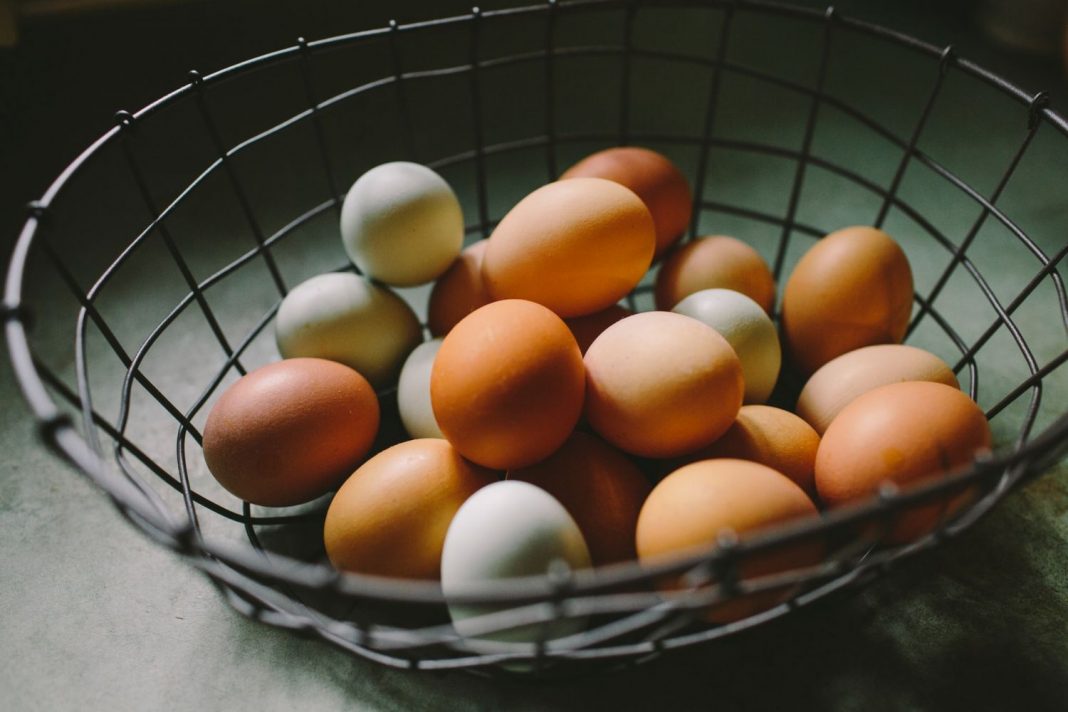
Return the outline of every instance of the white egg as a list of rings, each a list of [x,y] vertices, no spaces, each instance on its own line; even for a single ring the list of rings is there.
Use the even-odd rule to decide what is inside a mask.
[[[412,438],[444,438],[433,413],[430,395],[430,378],[434,360],[444,338],[436,338],[421,344],[412,351],[402,367],[398,384],[398,408],[403,425]]]
[[[457,511],[446,534],[441,564],[441,585],[446,597],[478,591],[485,582],[513,577],[545,575],[554,561],[561,560],[574,569],[590,567],[588,547],[576,523],[560,503],[544,490],[526,482],[512,480],[493,483],[477,491]],[[464,624],[468,618],[493,612],[496,608],[452,604],[448,607],[455,629],[463,635],[472,635],[471,627]],[[531,642],[538,639],[544,626],[532,625],[483,636],[496,641]],[[554,639],[581,631],[586,621],[577,619],[561,619],[550,624],[544,632],[546,639]]]
[[[398,296],[386,288],[375,285],[362,276],[350,273],[328,273],[311,278],[293,288],[283,300],[276,315],[275,334],[278,349],[283,358],[316,357],[340,362],[356,370],[377,388],[394,382],[405,359],[422,339],[421,325],[410,306]]]
[[[717,330],[730,344],[741,362],[745,387],[744,404],[760,404],[766,402],[775,386],[780,371],[782,355],[778,334],[774,324],[763,309],[754,300],[743,294],[729,289],[705,289],[690,295],[678,303],[672,311],[698,320]]]
[[[363,174],[350,188],[343,203],[340,221],[342,240],[349,257],[360,270],[373,279],[397,286],[411,286],[428,282],[440,276],[461,252],[464,233],[463,213],[457,197],[445,180],[427,166],[409,162],[392,162],[379,165]]]

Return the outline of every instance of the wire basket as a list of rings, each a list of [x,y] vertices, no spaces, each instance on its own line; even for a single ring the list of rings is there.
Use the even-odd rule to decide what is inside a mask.
[[[585,663],[631,663],[736,633],[883,574],[891,564],[962,532],[1017,485],[1055,465],[1068,445],[1068,302],[1058,265],[1068,252],[1068,224],[1040,233],[1023,228],[1033,209],[1012,179],[1025,171],[1054,182],[1068,152],[1068,125],[1045,102],[944,49],[834,13],[761,2],[553,2],[390,26],[295,45],[207,75],[192,73],[188,83],[137,112],[118,112],[115,126],[71,163],[30,210],[8,270],[3,313],[13,369],[47,446],[102,488],[129,522],[209,576],[232,606],[249,617],[317,636],[359,656],[403,668],[566,671]],[[414,159],[441,171],[462,197],[471,240],[485,236],[513,203],[591,150],[619,144],[649,145],[671,156],[688,174],[697,197],[688,239],[713,231],[741,236],[764,252],[779,280],[814,239],[848,223],[885,226],[907,249],[918,283],[908,340],[942,355],[990,417],[998,448],[965,470],[932,484],[902,492],[887,484],[872,501],[752,538],[722,537],[715,548],[670,564],[641,567],[634,563],[499,582],[457,602],[496,606],[461,636],[450,626],[439,585],[338,573],[324,563],[320,536],[326,501],[289,509],[262,509],[234,499],[211,480],[199,449],[205,413],[228,383],[276,356],[268,327],[287,287],[322,271],[349,269],[336,230],[343,190],[365,169],[387,160]],[[972,500],[921,540],[902,546],[880,545],[895,512],[967,491]],[[816,536],[832,545],[825,563],[769,576],[746,578],[740,564],[761,552]],[[756,592],[788,588],[788,601],[738,622],[715,626],[700,615],[709,605]],[[548,625],[560,617],[585,618],[585,631],[563,638],[526,643],[493,642],[482,635],[519,625]],[[979,122],[996,126],[998,141],[969,145],[969,130]],[[628,298],[635,309],[652,308],[649,279]],[[685,590],[657,591],[656,580],[682,574]],[[384,423],[395,422],[395,391],[383,390]],[[379,447],[402,436],[384,425]],[[420,309],[426,292],[401,290]]]

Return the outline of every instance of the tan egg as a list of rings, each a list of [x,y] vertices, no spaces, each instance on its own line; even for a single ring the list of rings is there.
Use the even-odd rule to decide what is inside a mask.
[[[802,489],[785,476],[764,465],[736,459],[716,459],[695,462],[672,472],[654,488],[642,508],[637,526],[636,545],[641,563],[658,563],[699,553],[715,545],[720,535],[729,532],[744,536],[818,516],[816,507]],[[817,564],[824,558],[825,548],[822,541],[804,540],[744,559],[739,565],[739,575],[746,578],[763,576]],[[727,622],[747,617],[778,604],[789,592],[776,589],[739,598],[713,607],[707,614],[712,621]],[[679,588],[683,583],[677,580],[666,583],[666,588]]]
[[[665,260],[657,276],[655,288],[655,300],[658,310],[670,310],[687,296],[702,290],[716,288],[729,289],[743,294],[754,300],[769,314],[774,308],[776,288],[773,276],[767,264],[757,251],[745,243],[732,237],[718,235],[701,238],[683,245]]]
[[[736,420],[724,434],[712,444],[687,457],[679,465],[704,459],[731,458],[753,461],[767,466],[787,476],[811,496],[815,496],[814,468],[820,437],[812,427],[795,414],[775,407],[760,405],[743,405],[739,411]]]
[[[842,410],[824,434],[816,457],[815,480],[820,497],[827,506],[834,507],[865,500],[873,496],[882,482],[890,482],[902,487],[932,480],[969,464],[977,454],[991,447],[991,432],[983,412],[968,396],[957,389],[943,384],[917,381],[885,385],[861,395]],[[896,517],[886,539],[890,543],[909,542],[933,530],[942,517],[950,513],[970,496],[966,491],[951,502],[939,501],[910,508]]]
[[[630,310],[618,304],[614,304],[606,309],[589,315],[564,320],[574,336],[583,354],[585,354],[591,344],[605,329],[624,318],[633,314]]]
[[[467,461],[446,441],[439,439],[417,439],[401,443],[379,453],[365,463],[346,480],[331,502],[324,524],[324,542],[330,562],[339,570],[376,575],[418,579],[438,579],[444,540],[453,517],[465,501],[479,489],[498,480],[497,474]]]
[[[945,384],[959,389],[959,383],[951,368],[937,356],[919,348],[900,344],[885,344],[860,348],[839,356],[820,367],[807,381],[798,399],[796,410],[817,432],[822,434],[841,410],[859,396],[880,386],[903,381],[926,381]]]
[[[340,363],[316,358],[295,358],[268,365],[246,374],[223,393],[210,412],[203,432],[203,452],[208,469],[223,487],[241,499],[263,506],[287,506],[307,502],[332,490],[353,470],[371,447],[379,427],[379,403],[371,386],[359,373]]]
[[[443,336],[457,323],[470,313],[492,301],[482,284],[481,271],[482,258],[487,244],[487,240],[480,240],[467,247],[440,278],[436,282],[429,296],[428,309],[428,326],[433,336]]]
[[[610,443],[629,453],[647,457],[668,458],[688,453],[709,444],[725,432],[734,420],[741,405],[744,386],[740,361],[727,341],[714,329],[692,318],[668,312],[645,312],[628,317],[607,328],[592,344],[586,354],[586,417],[591,426]]]
[[[900,342],[905,334],[912,306],[913,284],[910,266],[903,250],[888,234],[875,228],[859,226],[846,228],[827,235],[806,252],[794,269],[785,287],[782,306],[782,330],[790,358],[800,371],[810,374],[829,361],[847,352],[870,345]]]
[[[532,466],[509,471],[506,479],[523,481],[536,485],[555,497],[575,520],[587,544],[594,566],[636,559],[634,540],[638,514],[652,486],[633,462],[595,436],[576,431],[561,448],[544,460]]]
[[[618,183],[598,178],[577,178],[548,184],[525,197],[503,218],[492,234],[483,257],[482,276],[487,291],[494,299],[524,299],[544,305],[562,317],[582,316],[604,310],[621,299],[636,286],[650,265],[655,244],[655,231],[649,211],[638,196]]]
[[[431,401],[436,421],[447,439],[467,458],[493,469],[524,467],[544,458],[560,447],[571,433],[582,412],[585,380],[582,356],[572,334],[562,320],[545,307],[525,300],[505,300],[488,304],[466,317],[447,334],[436,356],[431,373]]]
[[[561,176],[561,180],[579,177],[593,177],[611,180],[627,187],[640,197],[650,211],[656,230],[656,246],[654,259],[660,257],[682,236],[690,221],[693,205],[692,194],[686,177],[666,156],[646,148],[636,147],[616,147],[594,153],[575,164]]]

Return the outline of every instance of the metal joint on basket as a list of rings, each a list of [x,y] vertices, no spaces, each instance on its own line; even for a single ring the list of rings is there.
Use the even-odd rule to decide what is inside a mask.
[[[72,426],[72,418],[67,414],[58,411],[38,419],[36,429],[38,437],[53,447],[57,446],[56,434],[59,430]]]
[[[29,329],[33,323],[33,315],[31,311],[19,303],[11,303],[5,302],[0,305],[0,322],[5,324],[10,321],[19,322],[24,328]]]
[[[955,47],[951,44],[945,47],[940,54],[939,59],[939,64],[940,72],[944,73],[956,62],[957,54]]]
[[[834,22],[840,17],[836,8],[834,5],[828,5],[824,12],[824,17],[826,21],[830,22]]]
[[[27,214],[33,219],[40,223],[46,222],[48,215],[48,206],[43,202],[39,200],[34,200],[27,203],[26,208]]]
[[[739,539],[736,532],[728,529],[719,533],[716,538],[716,547],[719,553],[713,564],[716,572],[717,582],[720,586],[725,596],[732,596],[738,589],[738,573],[736,564]]]
[[[1033,95],[1029,105],[1028,126],[1028,131],[1033,131],[1036,129],[1042,113],[1048,106],[1050,102],[1049,92],[1041,91]]]
[[[302,56],[306,56],[310,53],[310,49],[309,45],[307,41],[303,36],[299,36],[296,40],[296,43]]]
[[[128,110],[119,110],[114,114],[113,119],[117,127],[125,131],[131,130],[134,126],[135,118]]]
[[[188,71],[187,76],[192,86],[200,92],[203,88],[203,77],[198,70],[193,69]]]

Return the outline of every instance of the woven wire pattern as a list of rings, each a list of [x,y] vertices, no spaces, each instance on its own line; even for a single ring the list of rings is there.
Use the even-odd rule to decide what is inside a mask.
[[[1068,358],[1068,304],[1060,266],[1068,252],[1068,238],[1049,246],[1031,236],[998,205],[1041,130],[1055,136],[1063,156],[1068,123],[1048,108],[1045,94],[1031,95],[957,56],[956,52],[838,15],[764,2],[623,2],[608,0],[553,2],[379,28],[295,45],[210,74],[190,73],[188,83],[137,112],[118,111],[116,125],[73,162],[31,209],[9,269],[4,302],[6,334],[17,377],[48,445],[104,489],[123,515],[158,543],[182,554],[214,581],[231,606],[250,617],[317,636],[357,655],[392,666],[424,669],[483,668],[519,662],[547,672],[577,661],[642,661],[671,650],[731,635],[883,574],[891,564],[963,532],[1015,486],[1053,466],[1068,448],[1068,413],[1063,364]],[[619,564],[592,571],[555,570],[545,577],[498,582],[456,603],[495,604],[500,610],[469,623],[471,636],[459,636],[448,622],[438,585],[339,573],[320,563],[288,556],[263,541],[266,532],[321,522],[322,506],[265,512],[202,486],[199,422],[226,383],[256,367],[253,354],[290,285],[285,250],[319,221],[335,220],[351,176],[340,169],[329,129],[330,113],[367,96],[390,105],[394,122],[388,156],[421,161],[441,172],[456,169],[471,177],[468,235],[487,236],[501,215],[491,198],[497,161],[526,162],[544,183],[559,175],[561,149],[591,145],[651,144],[692,156],[690,176],[696,198],[687,240],[696,238],[709,215],[727,216],[775,231],[770,263],[780,286],[798,237],[816,239],[838,225],[815,225],[802,219],[803,192],[817,169],[869,193],[878,209],[856,221],[881,226],[897,214],[949,256],[916,297],[907,339],[931,327],[953,348],[951,364],[971,396],[979,401],[983,347],[1007,337],[1024,375],[983,407],[1003,434],[998,450],[945,480],[902,492],[888,483],[872,502],[753,538],[722,537],[715,549],[662,565]],[[989,191],[951,170],[922,141],[951,77],[978,80],[1018,115],[1013,146]],[[100,270],[85,279],[67,229],[52,217],[80,174],[108,150],[121,167],[147,217]],[[835,43],[858,37],[889,43],[921,60],[925,73],[912,79],[927,92],[904,132],[890,128],[827,87]],[[305,146],[316,167],[317,197],[269,228],[240,161],[266,143],[302,131],[309,133]],[[804,104],[803,132],[796,147],[720,134],[724,83],[739,80],[785,92]],[[181,294],[161,319],[131,342],[105,307],[113,287],[149,247],[162,250],[180,279]],[[703,77],[696,132],[648,130],[635,119],[635,71],[642,61],[682,67]],[[303,107],[264,129],[233,139],[217,117],[223,91],[245,75],[283,66],[295,71],[292,88]],[[781,213],[708,196],[714,150],[776,160],[789,167],[789,187]],[[737,23],[773,18],[811,33],[812,74],[804,81],[731,58]],[[48,363],[55,355],[32,340],[28,326],[35,307],[25,296],[34,260],[76,300],[72,359],[73,386]],[[174,110],[188,110],[213,156],[192,179],[166,192],[152,183],[152,117]],[[619,81],[613,123],[594,131],[562,127],[561,87],[571,60],[605,61]],[[208,190],[226,193],[239,223],[229,261],[206,272],[174,225],[183,207]],[[885,183],[816,150],[820,116],[836,110],[897,152],[896,166]],[[522,67],[531,83],[515,89],[539,105],[538,130],[499,140],[487,113],[489,74]],[[215,354],[209,366],[192,360],[186,378],[195,380],[197,397],[181,403],[151,371],[150,361],[192,315],[201,320],[199,345]],[[463,135],[435,151],[418,126],[421,87],[443,83],[464,88],[472,110]],[[1033,263],[1035,269],[1006,299],[969,253],[988,226],[996,224]],[[971,204],[975,217],[968,230],[954,235],[900,193],[908,175],[920,167]],[[711,53],[645,45],[636,38],[644,15],[674,10],[708,15]],[[907,546],[877,547],[897,511],[968,491],[972,505],[944,518],[935,532]],[[739,572],[747,558],[801,539],[834,541],[828,560],[817,566],[752,579]],[[317,79],[317,59],[338,51],[373,46],[382,50],[370,79],[323,94]],[[274,303],[236,330],[219,309],[221,289],[252,268]],[[754,616],[722,626],[703,622],[702,609],[739,596],[783,588],[792,592],[787,601]],[[967,329],[938,303],[948,284],[963,276],[994,314],[987,324]],[[564,638],[528,643],[496,643],[478,636],[514,627],[550,623],[559,617],[588,618],[587,630]],[[611,15],[620,31],[612,42],[565,43],[560,26],[568,20]],[[411,47],[438,33],[460,33],[459,59],[413,67]],[[1054,348],[1036,349],[1013,315],[1035,304],[1041,292]],[[537,45],[490,53],[497,23],[519,22],[536,29]],[[101,351],[122,365],[117,395],[92,386]],[[131,432],[151,419],[173,448],[167,458]],[[683,575],[684,590],[666,593],[649,584],[667,575]],[[627,300],[639,310],[651,289],[644,283]],[[213,534],[221,525],[243,533],[244,540]],[[1052,421],[1040,424],[1042,403],[1055,405]],[[142,397],[155,404],[155,417],[139,406]],[[388,404],[393,389],[378,394]],[[333,269],[354,269],[342,260]]]

